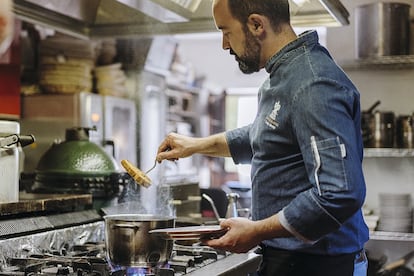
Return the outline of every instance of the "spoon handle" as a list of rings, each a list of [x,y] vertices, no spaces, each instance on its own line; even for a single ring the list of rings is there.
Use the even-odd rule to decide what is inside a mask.
[[[155,160],[154,164],[150,169],[145,172],[145,174],[147,174],[155,168],[157,164],[157,160]]]

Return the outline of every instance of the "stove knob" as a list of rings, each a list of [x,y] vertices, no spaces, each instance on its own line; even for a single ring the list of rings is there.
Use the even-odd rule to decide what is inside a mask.
[[[199,264],[203,262],[203,256],[201,255],[194,255],[194,263]]]
[[[70,271],[69,272],[69,267],[58,267],[58,269],[56,275],[69,275]]]

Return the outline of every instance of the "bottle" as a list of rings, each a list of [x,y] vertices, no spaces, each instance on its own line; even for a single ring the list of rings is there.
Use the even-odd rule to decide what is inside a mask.
[[[237,202],[240,196],[236,193],[229,193],[228,195],[227,193],[228,202],[228,206],[226,214],[226,218],[237,217],[238,217]]]

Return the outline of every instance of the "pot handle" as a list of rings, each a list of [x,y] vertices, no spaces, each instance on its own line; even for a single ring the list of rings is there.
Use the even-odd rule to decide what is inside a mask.
[[[112,157],[116,158],[115,157],[115,144],[113,140],[104,140],[103,142],[102,140],[102,145],[105,149],[107,147],[105,146],[110,146],[112,149]]]
[[[368,113],[372,113],[375,108],[382,103],[380,102],[382,101],[378,100],[365,112]]]
[[[130,228],[134,229],[139,230],[140,227],[138,225],[123,223],[118,223],[120,224],[116,224],[112,225],[112,229],[121,228]]]

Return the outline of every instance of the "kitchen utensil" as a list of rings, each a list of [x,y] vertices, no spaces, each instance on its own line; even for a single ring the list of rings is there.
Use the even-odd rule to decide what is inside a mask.
[[[213,225],[209,226],[203,225],[201,226],[193,226],[183,227],[169,228],[150,230],[149,233],[159,236],[167,240],[191,240],[198,239],[202,240],[218,238],[225,234],[228,230],[218,225]]]
[[[154,164],[150,169],[145,172],[145,176],[146,175],[155,168],[157,164],[157,159],[156,161],[155,159]]]
[[[171,255],[173,247],[173,241],[169,240],[163,239],[156,235],[150,235],[149,231],[156,229],[170,228],[175,226],[175,220],[173,217],[152,215],[148,214],[118,214],[114,215],[104,216],[105,224],[105,241],[107,252],[107,256],[112,265],[132,267],[130,266],[140,267],[155,266],[167,262]]]
[[[203,192],[202,197],[205,199],[209,202],[213,210],[215,216],[217,220],[217,222],[220,222],[220,218],[221,219],[214,202],[212,198],[204,193]]]
[[[414,251],[411,251],[402,257],[390,263],[385,265],[379,272],[379,275],[414,275]],[[402,268],[404,272],[399,272],[394,273],[392,272],[399,269]]]
[[[25,146],[34,143],[35,139],[33,135],[21,135],[13,134],[6,137],[0,137],[0,148],[5,148],[14,144],[20,143],[20,146],[24,147]]]
[[[147,188],[151,185],[151,179],[146,175],[155,168],[157,163],[157,160],[155,160],[153,167],[152,167],[144,173],[139,169],[133,165],[127,160],[121,160],[121,164],[125,169],[130,176],[140,185],[141,185]]]
[[[228,201],[228,206],[226,214],[226,218],[236,217],[240,216],[238,214],[237,202],[239,198],[240,197],[238,193],[230,193],[228,194],[227,195]]]
[[[6,203],[17,202],[19,199],[19,180],[21,167],[20,158],[21,148],[34,142],[34,135],[20,135],[20,125],[18,122],[10,121],[0,120],[0,203]]]
[[[373,140],[374,136],[375,126],[374,109],[379,105],[380,105],[381,101],[377,100],[371,107],[361,113],[361,125],[363,141],[365,147],[372,147]]]
[[[373,113],[374,109],[380,105],[381,103],[380,99],[379,101],[378,99],[370,108],[365,111],[364,112],[364,113],[371,114]]]
[[[358,58],[366,58],[396,55],[409,55],[409,46],[410,36],[409,38],[410,18],[409,13],[411,5],[403,3],[376,2],[360,6],[356,8],[355,13],[356,53]]]
[[[380,101],[376,101],[367,111],[362,112],[361,119],[361,129],[363,138],[364,146],[371,148],[390,148],[394,146],[395,128],[395,114],[389,111],[381,112],[377,110],[375,112],[374,110],[380,103]]]
[[[414,146],[414,127],[413,116],[407,115],[401,115],[397,117],[396,122],[396,145],[400,148],[413,148]]]
[[[394,146],[395,128],[395,116],[394,112],[389,111],[385,112],[376,111],[374,115],[375,120],[374,141],[374,148],[391,148]]]

